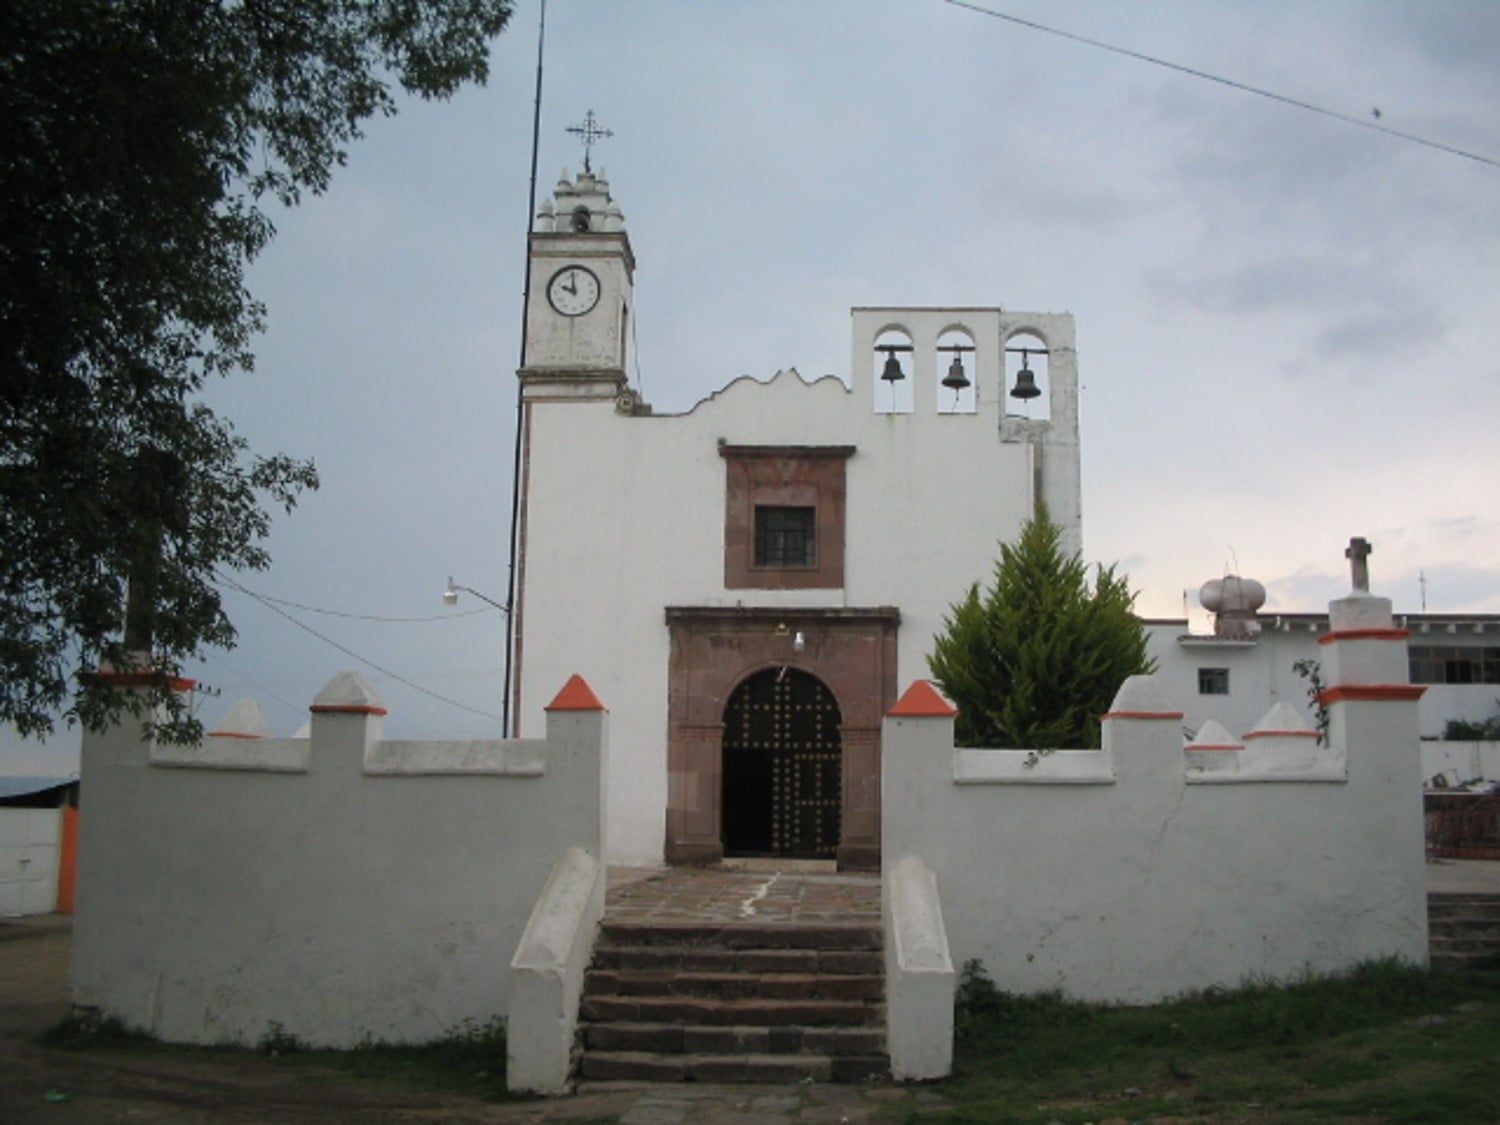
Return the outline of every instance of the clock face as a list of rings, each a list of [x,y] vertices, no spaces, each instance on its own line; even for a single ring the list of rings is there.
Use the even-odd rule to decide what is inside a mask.
[[[596,275],[586,268],[579,266],[566,266],[554,274],[548,286],[548,298],[553,308],[559,313],[566,316],[580,316],[593,309],[600,297],[600,284]]]

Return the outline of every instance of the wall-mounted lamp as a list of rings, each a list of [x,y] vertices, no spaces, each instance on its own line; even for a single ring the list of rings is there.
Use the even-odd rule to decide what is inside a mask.
[[[804,652],[806,645],[805,638],[802,631],[797,631],[793,640],[793,650],[799,653]]]
[[[881,376],[881,380],[894,383],[905,379],[905,374],[896,356],[898,352],[911,352],[915,349],[910,345],[876,345],[876,350],[886,352],[886,358]]]

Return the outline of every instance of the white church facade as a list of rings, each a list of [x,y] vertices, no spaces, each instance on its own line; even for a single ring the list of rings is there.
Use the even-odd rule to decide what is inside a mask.
[[[734,855],[834,859],[848,869],[878,866],[880,845],[880,732],[882,719],[907,684],[928,674],[926,659],[949,606],[991,571],[998,551],[1044,499],[1070,550],[1081,544],[1076,355],[1072,317],[995,308],[854,308],[848,381],[783,371],[767,381],[739,378],[681,415],[656,415],[627,381],[634,255],[606,180],[585,173],[559,183],[530,238],[533,291],[522,370],[522,446],[512,710],[521,736],[541,729],[544,705],[569,674],[581,673],[611,711],[607,840],[611,863],[714,863]]]

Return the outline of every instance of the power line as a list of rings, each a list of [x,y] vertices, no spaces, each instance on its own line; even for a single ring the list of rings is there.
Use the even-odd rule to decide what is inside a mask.
[[[278,598],[253,591],[226,576],[220,572],[215,573],[221,582],[235,590],[262,601],[300,610],[340,618],[382,623],[422,623],[450,620],[494,611],[490,607],[425,616],[387,616],[363,614],[327,609]]]
[[[272,601],[247,589],[220,575],[221,580],[260,602],[270,610],[304,631],[371,669],[422,694],[459,709],[487,718],[503,721],[502,717],[457,701],[429,689],[357,653],[294,617]]]
[[[966,0],[943,0],[948,4],[980,14],[1151,64],[1327,117],[1494,167],[1500,167],[1499,160],[1385,126],[1375,120],[1349,115],[1271,91],[1163,59],[984,7]]]
[[[215,653],[206,651],[202,656],[206,662],[218,665],[292,712],[306,711],[306,702],[298,704],[287,699],[264,683],[248,675]]]

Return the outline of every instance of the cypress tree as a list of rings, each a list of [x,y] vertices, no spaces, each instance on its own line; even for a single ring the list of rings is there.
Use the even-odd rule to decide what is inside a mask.
[[[1100,721],[1125,677],[1151,671],[1145,628],[1133,612],[1135,594],[1113,567],[1097,566],[1090,584],[1088,568],[1079,554],[1068,555],[1062,550],[1060,530],[1042,505],[1013,544],[1002,544],[990,586],[982,592],[977,581],[962,600],[952,605],[928,663],[934,678],[958,708],[955,735],[959,746],[1043,750],[1099,747]]]

